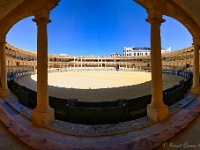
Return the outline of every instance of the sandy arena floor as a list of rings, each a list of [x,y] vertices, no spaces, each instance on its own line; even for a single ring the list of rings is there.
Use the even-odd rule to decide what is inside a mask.
[[[151,73],[147,72],[135,72],[113,71],[80,71],[78,72],[52,73],[48,73],[49,85],[49,95],[52,96],[66,99],[67,98],[76,98],[80,101],[113,101],[121,98],[130,99],[150,94],[151,92]],[[26,76],[17,80],[18,83],[36,91],[37,84],[36,79],[37,81],[37,75],[33,75],[31,76]],[[163,74],[163,90],[171,87],[174,85],[179,83],[179,81],[183,79],[182,77],[174,76],[166,74]]]

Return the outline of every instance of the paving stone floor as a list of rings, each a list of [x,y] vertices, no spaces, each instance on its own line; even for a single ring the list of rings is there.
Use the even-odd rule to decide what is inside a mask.
[[[186,149],[190,150],[192,149],[193,150],[200,149],[200,116],[198,116],[189,126],[177,135],[166,142],[165,142],[157,149],[160,150],[164,150],[162,149],[171,150],[171,149],[178,150]]]
[[[170,117],[164,121],[159,123],[154,124],[149,127],[139,129],[133,132],[130,132],[117,135],[109,136],[89,137],[73,136],[62,133],[57,132],[46,128],[38,128],[33,125],[30,119],[27,118],[20,113],[11,108],[8,104],[3,101],[0,101],[1,106],[8,111],[8,112],[12,117],[15,120],[21,125],[32,132],[37,134],[46,139],[70,146],[74,146],[85,149],[89,147],[90,149],[94,146],[101,147],[103,150],[105,146],[106,149],[123,149],[128,147],[123,144],[136,140],[136,141],[144,137],[148,136],[164,129],[168,127],[190,111],[198,102],[199,104],[200,96],[194,101],[187,106],[183,108]],[[198,116],[196,120],[195,120],[185,129],[180,133],[176,135],[176,136],[164,143],[156,149],[178,149],[171,146],[180,146],[179,149],[185,148],[190,149],[197,149],[200,143],[200,116]],[[25,150],[30,148],[24,144],[9,131],[0,121],[0,150],[9,149],[18,150]],[[138,142],[137,149],[143,149],[142,145]],[[185,146],[194,146],[192,147],[182,147]],[[133,147],[130,146],[131,150]]]
[[[31,150],[31,148],[22,142],[7,129],[4,124],[0,121],[0,150]]]

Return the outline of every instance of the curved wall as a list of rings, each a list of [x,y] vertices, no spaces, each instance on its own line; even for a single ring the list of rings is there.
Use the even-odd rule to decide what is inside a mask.
[[[48,63],[48,69],[52,70],[53,69],[61,70],[65,68],[86,67],[112,67],[127,68],[150,69],[151,65],[151,60],[150,56],[144,56],[130,57],[132,56],[127,57],[123,56],[112,57],[110,56],[104,57],[96,56],[98,57],[76,56],[71,56],[55,55],[49,54],[48,57],[49,62]],[[7,43],[5,47],[6,51],[6,59],[7,69],[8,73],[12,72],[28,70],[36,70],[37,68],[37,53],[17,48]],[[162,63],[163,69],[171,69],[192,70],[193,62],[193,54],[194,56],[193,46],[187,48],[169,53],[162,54]]]
[[[111,116],[106,119],[102,115],[102,122],[94,122],[97,123],[110,123],[110,118],[114,118],[114,120],[111,120],[112,123],[121,122],[134,119],[146,115],[146,106],[150,101],[152,96],[148,95],[147,96],[141,97],[140,100],[135,99],[126,101],[122,100],[122,105],[120,100],[112,103],[116,104],[109,107],[103,107],[98,109],[94,106],[90,107],[82,107],[86,105],[82,104],[80,106],[80,102],[75,102],[78,104],[72,106],[70,105],[62,109],[61,105],[58,106],[58,101],[62,102],[61,103],[63,107],[67,105],[69,100],[66,100],[50,97],[50,106],[56,110],[55,112],[56,118],[61,120],[66,121],[76,122],[82,118],[79,114],[84,114],[87,119],[82,122],[77,123],[82,123],[91,124],[90,119],[91,114],[85,114],[82,112],[95,112],[99,115],[106,111],[106,115],[111,113]],[[123,56],[119,57],[82,57],[53,55],[49,54],[48,57],[48,70],[57,70],[61,71],[62,69],[71,68],[79,69],[87,67],[103,67],[101,68],[116,67],[118,64],[120,68],[129,68],[150,69],[151,65],[151,61],[150,56],[127,57]],[[17,48],[10,45],[6,44],[7,67],[8,71],[8,75],[13,73],[20,72],[19,75],[23,75],[30,72],[27,71],[34,71],[37,67],[37,54],[33,52]],[[162,57],[162,62],[163,70],[178,72],[178,70],[186,71],[192,69],[193,55],[193,47],[188,47],[188,48],[169,53],[163,54]],[[179,100],[184,97],[184,94],[191,85],[191,77],[189,81],[186,85],[180,84],[180,87],[171,90],[166,93],[164,90],[163,98],[166,104],[170,106]],[[33,92],[27,92],[24,87],[12,88],[12,84],[9,84],[10,89],[21,90],[18,92],[15,91],[21,101],[23,105],[33,108],[36,106],[36,94],[30,94]],[[138,104],[143,107],[139,110],[135,110],[135,106],[138,106],[137,101],[144,102],[144,104]],[[113,111],[116,112],[120,112],[117,117],[112,117],[116,115]],[[77,118],[74,120],[70,120],[70,118]],[[135,111],[139,111],[139,113],[135,113]],[[56,103],[53,103],[55,99]],[[173,97],[173,100],[170,98]]]

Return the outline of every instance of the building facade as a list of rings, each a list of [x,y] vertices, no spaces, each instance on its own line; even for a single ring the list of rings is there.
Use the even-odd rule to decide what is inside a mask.
[[[134,47],[124,47],[123,52],[123,56],[146,56],[151,55],[151,48],[149,47],[136,47],[132,46]],[[161,53],[167,53],[171,52],[171,47],[166,48],[168,49],[161,49]]]
[[[146,56],[150,55],[151,52],[149,47],[136,47],[132,46],[134,47],[124,47],[123,52],[123,56]]]

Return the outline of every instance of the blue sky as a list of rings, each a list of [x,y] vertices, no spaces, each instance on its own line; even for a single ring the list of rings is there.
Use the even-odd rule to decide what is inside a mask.
[[[108,56],[114,52],[123,53],[123,46],[128,47],[132,46],[139,47],[150,47],[150,24],[145,21],[147,17],[146,10],[136,3],[131,0],[62,0],[57,7],[51,11],[50,18],[52,21],[48,26],[48,45],[50,54],[67,54],[73,56],[87,56],[91,55],[100,56]],[[165,21],[161,26],[161,31],[162,47],[166,49],[169,45],[174,50],[180,49],[191,46],[192,38],[190,34],[184,26],[177,21],[169,17],[164,16]],[[7,42],[17,47],[32,51],[36,51],[37,28],[36,23],[32,21],[33,17],[29,17],[20,21],[11,29],[7,35]]]

